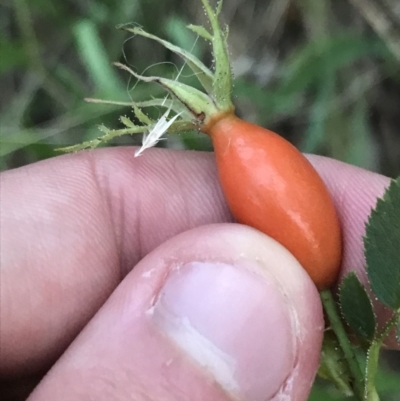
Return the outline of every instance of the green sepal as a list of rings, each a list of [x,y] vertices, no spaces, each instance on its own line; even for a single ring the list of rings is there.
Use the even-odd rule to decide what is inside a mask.
[[[210,33],[202,26],[190,24],[186,27],[191,30],[197,34],[204,39],[210,41],[212,41],[213,37],[211,33]]]
[[[339,288],[339,296],[342,315],[349,326],[356,334],[366,339],[370,342],[373,340],[376,330],[376,318],[373,309],[372,303],[365,288],[359,280],[355,272],[350,272],[343,280]]]
[[[159,43],[182,58],[187,64],[191,69],[196,76],[206,92],[210,94],[212,93],[213,89],[214,76],[211,70],[206,67],[199,59],[189,52],[169,42],[147,32],[142,29],[137,27],[133,27],[129,24],[125,24],[117,26],[118,29],[122,29],[129,32],[155,41]]]
[[[208,116],[214,115],[219,112],[211,98],[204,93],[190,86],[177,81],[164,78],[161,77],[143,76],[136,73],[131,69],[125,65],[120,63],[113,63],[118,67],[128,72],[136,78],[145,82],[151,82],[159,84],[166,90],[187,109],[193,117],[194,123],[201,124],[205,123]]]
[[[219,0],[217,4],[217,9],[216,7],[215,15],[218,17],[220,14],[222,10],[223,2],[223,0]]]

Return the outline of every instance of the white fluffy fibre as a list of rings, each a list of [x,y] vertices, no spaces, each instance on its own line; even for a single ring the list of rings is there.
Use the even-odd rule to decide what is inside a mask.
[[[169,128],[179,116],[181,113],[177,114],[169,120],[166,120],[172,108],[169,108],[161,117],[147,135],[146,132],[143,136],[142,144],[141,148],[135,151],[135,157],[140,156],[145,150],[154,146],[161,140],[162,135],[167,132]]]

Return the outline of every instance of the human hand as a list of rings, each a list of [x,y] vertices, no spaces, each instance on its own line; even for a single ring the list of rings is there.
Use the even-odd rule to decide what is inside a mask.
[[[95,399],[174,400],[232,400],[235,394],[242,400],[277,400],[286,393],[291,400],[306,401],[317,367],[324,325],[318,292],[305,272],[286,250],[265,236],[247,227],[231,224],[231,218],[220,191],[212,154],[151,149],[144,157],[133,159],[133,148],[114,148],[63,156],[1,174],[1,290],[0,374],[9,387],[34,386],[42,373],[51,368],[29,400]],[[365,278],[362,246],[364,224],[378,196],[382,195],[389,182],[387,178],[320,157],[311,157],[312,162],[325,180],[335,200],[343,226],[344,242],[343,273],[355,269]],[[385,320],[384,310],[378,308],[379,319]]]

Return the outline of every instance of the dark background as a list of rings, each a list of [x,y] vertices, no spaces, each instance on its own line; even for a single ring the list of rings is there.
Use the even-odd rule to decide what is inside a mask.
[[[229,47],[235,76],[234,100],[239,116],[274,130],[287,138],[303,151],[325,155],[394,177],[400,173],[400,0],[225,0],[221,19],[230,27]],[[11,0],[0,0],[0,169],[10,169],[57,155],[55,148],[83,141],[100,135],[96,125],[104,124],[111,128],[119,127],[118,115],[131,113],[128,108],[88,104],[82,100],[86,96],[112,100],[142,100],[161,94],[157,87],[134,83],[127,75],[110,66],[112,61],[128,62],[140,73],[153,64],[145,73],[175,77],[182,64],[181,60],[155,43],[141,38],[130,38],[128,34],[114,28],[118,23],[135,22],[151,33],[165,38],[193,52],[208,65],[212,63],[209,46],[185,28],[188,23],[204,24],[205,16],[199,0]],[[383,391],[382,401],[400,400],[400,375],[396,372],[400,353],[390,353],[384,359],[379,385]],[[210,142],[204,135],[194,132],[170,136],[160,146],[204,150],[211,150]],[[314,390],[313,400],[339,400],[336,392],[324,383],[319,383]],[[140,136],[119,138],[109,145],[140,144]],[[192,82],[193,78],[184,70],[183,79]]]

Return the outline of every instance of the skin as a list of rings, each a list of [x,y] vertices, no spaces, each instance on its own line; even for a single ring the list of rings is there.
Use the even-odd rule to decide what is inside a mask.
[[[62,399],[134,399],[138,401],[187,399],[232,400],[233,396],[224,390],[189,356],[143,319],[153,296],[159,292],[176,261],[188,264],[201,258],[205,262],[231,263],[243,253],[248,263],[237,265],[237,271],[252,270],[258,277],[269,276],[271,286],[265,286],[260,278],[261,296],[279,295],[267,315],[290,304],[290,312],[298,321],[293,336],[295,352],[286,349],[273,352],[279,342],[272,341],[268,355],[272,366],[281,366],[292,385],[285,390],[292,400],[305,401],[316,370],[323,329],[323,321],[318,293],[309,278],[287,251],[256,231],[239,225],[223,224],[232,220],[219,187],[213,155],[204,153],[149,150],[143,157],[135,159],[132,148],[113,148],[59,157],[0,174],[1,198],[1,293],[0,370],[2,399],[23,399],[36,386],[29,400]],[[343,229],[344,243],[342,274],[354,269],[365,282],[362,238],[366,219],[378,196],[382,195],[389,182],[388,178],[324,158],[312,157],[311,161],[323,178],[335,202]],[[268,376],[267,400],[278,400],[280,395],[273,392],[281,385],[281,377]],[[273,334],[286,339],[289,320],[284,317],[275,322]],[[251,342],[252,329],[250,325],[247,330],[234,331],[236,339]],[[242,365],[252,378],[260,374],[260,370],[250,360]],[[165,386],[165,367],[160,361],[170,360],[171,354],[178,363],[171,365],[169,379]],[[381,325],[387,318],[387,312],[378,307],[376,311]],[[258,258],[268,260],[261,269],[251,262]],[[211,296],[205,290],[201,304]],[[49,370],[46,378],[38,385],[39,378]],[[251,298],[254,289],[250,288],[245,298]],[[398,348],[393,337],[389,345]],[[295,354],[299,363],[292,363]],[[217,304],[209,320],[218,309]],[[228,290],[227,299],[232,302]]]
[[[231,115],[217,121],[209,130],[216,156],[220,181],[231,211],[238,221],[255,228],[277,240],[297,258],[313,280],[319,290],[329,288],[336,281],[340,268],[342,249],[342,243],[339,220],[328,190],[318,174],[306,158],[291,144],[280,136],[264,128]]]

